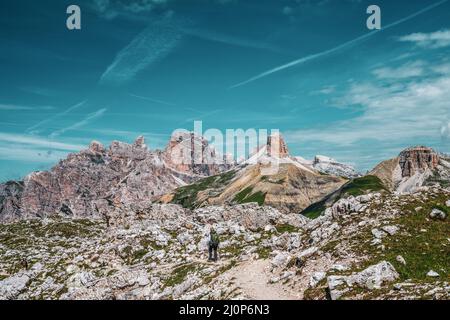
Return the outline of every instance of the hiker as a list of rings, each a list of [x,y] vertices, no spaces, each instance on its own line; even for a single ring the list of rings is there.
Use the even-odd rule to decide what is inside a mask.
[[[209,253],[209,257],[208,261],[217,261],[217,253],[218,247],[220,242],[219,237],[217,233],[213,227],[210,230],[210,239],[208,245]]]

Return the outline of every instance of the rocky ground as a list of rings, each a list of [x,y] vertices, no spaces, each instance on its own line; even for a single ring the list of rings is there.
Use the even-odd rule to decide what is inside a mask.
[[[32,219],[0,225],[0,299],[449,299],[450,233],[450,190],[434,187],[425,187],[412,194],[402,196],[386,192],[363,195],[339,200],[321,216],[312,220],[297,214],[283,214],[273,208],[252,203],[232,206],[215,206],[189,210],[176,205],[141,203],[137,206],[118,207],[110,213],[108,220],[87,219],[69,219],[62,216],[40,219]],[[209,229],[213,225],[221,236],[220,259],[217,263],[207,262],[207,244]]]

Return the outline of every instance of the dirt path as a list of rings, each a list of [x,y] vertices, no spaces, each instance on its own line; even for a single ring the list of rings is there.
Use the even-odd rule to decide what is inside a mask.
[[[237,287],[241,289],[245,296],[252,300],[296,300],[300,298],[295,292],[291,292],[280,284],[269,284],[270,276],[265,269],[270,263],[268,260],[257,260],[245,262],[230,270],[230,276],[234,278],[234,281]]]

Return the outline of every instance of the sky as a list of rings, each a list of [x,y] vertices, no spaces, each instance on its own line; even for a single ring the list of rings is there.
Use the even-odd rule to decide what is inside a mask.
[[[195,120],[203,121],[203,129],[278,129],[284,135],[291,153],[309,159],[320,153],[350,164],[362,171],[369,170],[380,161],[394,157],[404,148],[415,145],[427,145],[441,152],[450,152],[450,0],[370,0],[89,0],[46,0],[40,1],[13,0],[0,2],[0,181],[22,178],[32,171],[49,169],[68,154],[86,148],[93,139],[108,145],[114,140],[132,142],[143,134],[150,149],[164,148],[172,132],[180,127],[191,131]],[[366,8],[374,3],[381,8],[382,30],[368,30]],[[73,3],[81,8],[81,30],[68,30],[66,9]]]

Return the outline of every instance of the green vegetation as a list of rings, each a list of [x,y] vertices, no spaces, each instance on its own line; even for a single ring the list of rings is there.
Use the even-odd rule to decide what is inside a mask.
[[[325,200],[322,200],[322,201],[315,203],[306,208],[305,210],[301,212],[301,214],[311,219],[314,219],[320,216],[326,209]]]
[[[450,209],[442,204],[449,198],[445,194],[431,197],[425,202],[417,201],[402,206],[401,209],[405,214],[391,221],[390,224],[400,226],[400,231],[396,235],[383,238],[384,251],[369,244],[373,237],[370,232],[370,228],[366,230],[358,237],[352,238],[352,249],[359,252],[368,254],[370,258],[365,262],[361,269],[378,262],[382,260],[387,260],[393,265],[400,275],[401,280],[411,279],[416,282],[436,281],[434,279],[426,276],[429,270],[433,270],[439,273],[442,280],[449,277],[450,258],[448,244],[448,238],[450,227],[450,220],[434,220],[429,218],[429,213],[436,207],[450,215]],[[401,255],[406,260],[406,266],[396,260],[397,255]],[[419,207],[423,208],[416,212],[415,208]]]
[[[174,269],[173,271],[167,279],[165,279],[164,283],[164,287],[172,287],[182,283],[188,274],[197,270],[197,266],[195,263],[192,263],[188,264],[182,265]]]
[[[270,183],[275,184],[282,184],[284,183],[286,179],[285,178],[281,178],[276,180],[274,180],[269,176],[262,176],[261,181]]]
[[[282,234],[286,232],[290,233],[294,233],[299,231],[300,230],[296,227],[288,224],[279,224],[275,226],[275,227],[277,231],[278,232]]]
[[[270,254],[272,251],[270,247],[266,247],[260,246],[257,249],[256,254],[257,252],[259,259],[268,259],[270,256]]]
[[[365,194],[368,192],[387,190],[380,179],[378,177],[369,175],[364,177],[356,178],[350,181],[346,184],[338,191],[326,197],[322,200],[311,205],[301,212],[301,214],[311,219],[314,219],[318,217],[325,211],[327,207],[327,203],[331,203],[333,204],[340,199],[348,195],[357,196]]]
[[[218,175],[202,179],[192,184],[187,186],[181,187],[175,190],[174,196],[171,202],[177,204],[181,205],[186,208],[195,209],[198,205],[196,202],[198,193],[205,190],[209,189],[220,188],[227,184],[231,180],[235,177],[235,172],[236,171],[232,170],[225,173]]]
[[[33,237],[40,238],[45,238],[58,237],[68,239],[77,237],[82,238],[86,238],[98,235],[103,228],[100,222],[92,221],[85,219],[77,219],[71,220],[57,219],[53,220],[46,224],[44,224],[41,220],[34,220],[22,221],[10,224],[0,224],[0,242],[11,249],[17,249],[22,247],[26,247],[30,245]],[[51,243],[55,246],[59,245],[64,247],[65,243],[62,239],[56,239]]]
[[[450,186],[450,180],[447,178],[441,176],[437,170],[435,170],[431,176],[426,180],[425,184],[428,185],[433,185],[438,184],[444,188],[446,188]]]
[[[353,179],[342,188],[342,194],[346,194],[356,196],[362,195],[368,192],[373,192],[377,191],[386,190],[386,189],[381,180],[375,176],[370,175],[362,177]]]
[[[260,206],[264,204],[266,194],[260,191],[253,193],[252,194],[253,189],[251,187],[247,187],[247,188],[240,192],[235,196],[234,201],[240,204],[247,203],[257,202]]]

